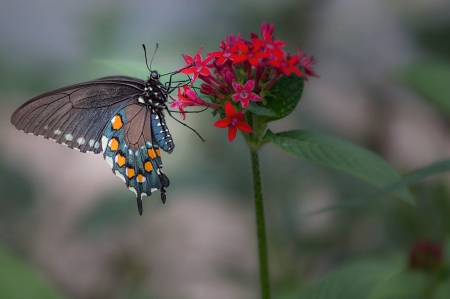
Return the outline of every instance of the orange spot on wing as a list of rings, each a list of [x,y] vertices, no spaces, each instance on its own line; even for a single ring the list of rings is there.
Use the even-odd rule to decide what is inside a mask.
[[[137,180],[140,184],[141,183],[145,182],[145,178],[146,179],[144,175],[140,174],[138,174],[137,176]]]
[[[121,116],[118,114],[113,117],[111,123],[112,121],[112,129],[114,130],[118,130],[122,128],[123,124],[123,122]]]
[[[160,153],[160,149],[159,148],[155,150],[157,156],[160,157],[161,156]]]
[[[126,159],[124,155],[123,157],[123,155],[119,153],[117,154],[115,159],[118,166],[121,167],[126,163]]]
[[[151,149],[148,149],[148,155],[149,155],[151,159],[155,159],[157,154],[153,148],[149,148]]]
[[[126,174],[130,180],[132,178],[135,176],[135,170],[133,168],[127,167],[126,168]]]
[[[150,161],[146,161],[148,162],[145,162],[144,167],[146,172],[151,172],[153,168],[153,166],[151,162]]]
[[[119,142],[118,142],[117,138],[112,138],[109,143],[109,146],[111,151],[115,151],[118,150],[119,146]]]

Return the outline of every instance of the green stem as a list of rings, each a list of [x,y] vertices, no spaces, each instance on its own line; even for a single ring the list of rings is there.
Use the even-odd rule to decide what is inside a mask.
[[[253,189],[255,206],[257,230],[258,243],[259,257],[260,279],[261,287],[261,299],[270,299],[270,292],[269,275],[268,260],[266,236],[265,228],[264,207],[263,200],[260,168],[258,150],[251,147],[250,150],[251,158],[251,162],[253,181]]]

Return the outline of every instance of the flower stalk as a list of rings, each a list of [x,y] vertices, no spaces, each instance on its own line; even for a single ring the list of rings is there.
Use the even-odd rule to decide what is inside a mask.
[[[260,285],[261,289],[261,299],[270,299],[270,282],[268,260],[268,255],[265,224],[264,206],[262,189],[260,165],[259,158],[258,149],[252,148],[251,146],[250,150],[252,174],[254,203],[255,207],[256,223],[258,244],[259,262]]]
[[[202,106],[214,109],[213,115],[219,114],[222,118],[213,123],[215,127],[228,129],[228,140],[232,142],[240,130],[249,148],[250,152],[258,245],[261,292],[261,298],[270,299],[270,285],[264,209],[260,164],[258,151],[268,141],[264,138],[269,121],[279,119],[290,113],[300,98],[306,76],[318,76],[311,67],[315,60],[302,53],[300,49],[297,54],[285,53],[283,48],[287,43],[276,39],[273,35],[274,24],[262,23],[261,28],[261,39],[256,33],[252,33],[250,39],[243,39],[240,34],[235,36],[231,35],[221,42],[220,50],[209,53],[204,60],[201,55],[202,46],[194,57],[183,53],[186,65],[177,71],[190,76],[189,84],[178,87],[178,99],[172,103],[172,108],[178,108],[184,120],[185,116],[184,109],[189,106]],[[200,89],[192,85],[198,79],[203,80]],[[296,80],[283,80],[291,78],[295,75]],[[197,94],[197,90],[202,94],[202,98]],[[286,95],[285,90],[291,93]],[[292,93],[292,88],[297,89]]]

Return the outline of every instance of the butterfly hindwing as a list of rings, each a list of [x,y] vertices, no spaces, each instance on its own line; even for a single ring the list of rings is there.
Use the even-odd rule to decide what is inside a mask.
[[[162,171],[162,164],[159,145],[152,133],[152,110],[146,106],[136,103],[136,100],[131,100],[126,106],[112,117],[110,122],[106,129],[102,139],[105,159],[112,168],[113,172],[123,180],[129,189],[136,194],[140,213],[142,213],[142,196],[149,196],[156,190],[161,190],[164,201],[165,188],[169,186],[169,181],[166,175]],[[166,132],[170,137],[170,132]]]

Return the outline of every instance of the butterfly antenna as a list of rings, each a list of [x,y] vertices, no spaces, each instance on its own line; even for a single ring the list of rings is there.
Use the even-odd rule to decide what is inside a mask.
[[[155,55],[158,49],[159,45],[157,42],[156,45],[155,50],[150,61],[150,64],[148,64],[147,54],[145,45],[143,44],[142,44],[144,51],[145,58],[146,64],[147,67],[150,72],[152,71],[151,68],[152,62]]]
[[[188,128],[196,134],[203,142],[205,141],[202,137],[196,130],[182,122],[176,118],[172,116],[171,111],[168,109],[166,109],[166,110],[171,118],[172,118],[179,123]]]

